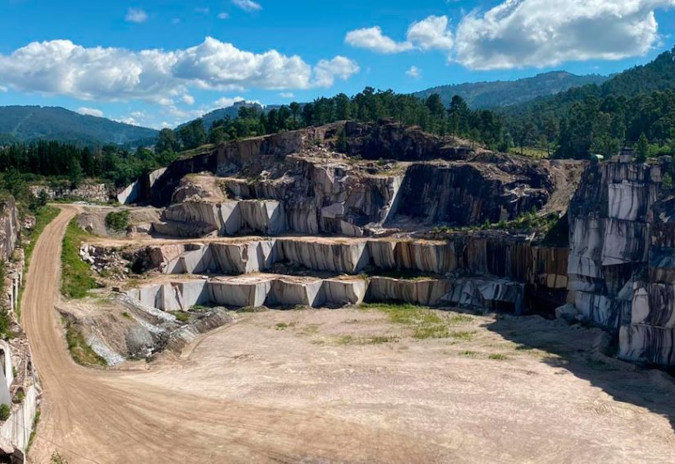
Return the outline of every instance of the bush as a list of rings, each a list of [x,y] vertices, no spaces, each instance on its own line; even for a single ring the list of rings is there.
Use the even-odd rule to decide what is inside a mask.
[[[9,419],[11,413],[10,406],[7,404],[3,404],[1,405],[0,406],[0,419],[1,421],[5,421]]]
[[[105,219],[105,223],[106,227],[112,230],[117,231],[125,231],[129,227],[130,223],[130,210],[124,210],[122,211],[114,211],[108,214]]]

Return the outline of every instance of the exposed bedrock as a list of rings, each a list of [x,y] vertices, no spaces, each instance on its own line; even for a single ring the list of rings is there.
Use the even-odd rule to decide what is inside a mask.
[[[675,245],[675,200],[661,192],[661,168],[657,165],[618,163],[592,165],[584,175],[579,189],[570,205],[571,245],[568,270],[570,299],[581,316],[618,334],[619,338],[619,355],[625,359],[661,365],[673,365],[675,361]]]
[[[503,220],[511,220],[523,213],[541,209],[549,200],[554,187],[552,180],[543,168],[536,168],[526,164],[513,166],[514,173],[503,170],[506,166],[483,163],[445,163],[441,164],[416,164],[408,168],[400,195],[401,199],[397,214],[415,218],[426,224],[451,224],[461,226],[481,224],[487,220],[493,223]]]
[[[221,277],[208,280],[189,280],[150,285],[128,292],[128,296],[137,300],[143,305],[153,307],[163,311],[189,310],[196,305],[214,305],[232,307],[293,307],[297,306],[320,307],[339,307],[358,304],[364,301],[373,302],[398,302],[431,306],[455,306],[481,310],[509,311],[518,314],[522,313],[525,294],[525,284],[513,282],[507,279],[480,279],[472,278],[450,279],[440,278],[400,279],[388,277],[344,277],[325,279],[310,277],[295,277],[266,274],[259,274],[235,277]]]
[[[492,279],[503,285],[510,281],[521,290],[521,302],[510,308],[518,311],[530,309],[540,312],[552,311],[566,301],[567,275],[567,249],[533,246],[530,241],[501,234],[458,235],[446,241],[366,239],[295,238],[218,240],[213,242],[164,245],[149,247],[132,252],[132,256],[146,270],[158,270],[165,274],[239,275],[273,271],[279,265],[311,273],[386,275],[390,276],[429,277],[455,282],[461,279],[474,280],[479,288]],[[496,307],[491,304],[486,304],[488,310]],[[458,297],[456,301],[469,301]],[[484,296],[483,301],[492,301]]]
[[[165,169],[148,174],[119,195],[120,202],[142,202],[164,207],[171,206],[162,222],[155,225],[156,233],[185,237],[198,237],[210,234],[237,235],[252,231],[274,235],[284,232],[354,236],[376,235],[389,228],[412,229],[443,224],[459,226],[483,224],[487,220],[494,222],[515,217],[548,204],[566,168],[558,162],[535,161],[521,157],[471,149],[452,137],[443,138],[384,122],[374,125],[348,123],[349,155],[334,151],[335,138],[344,123],[227,143],[212,151],[176,161]],[[213,185],[225,195],[219,200],[198,185],[191,185],[185,180],[198,173],[205,173],[219,180]],[[378,163],[356,160],[356,156],[378,159]]]
[[[142,304],[166,311],[188,310],[196,305],[215,305],[231,307],[259,307],[264,306],[283,307],[306,306],[313,307],[354,305],[362,302],[366,294],[367,280],[358,277],[350,278],[321,279],[309,277],[295,277],[266,274],[232,277],[221,277],[209,280],[187,280],[147,286],[127,292],[128,296],[137,300]]]

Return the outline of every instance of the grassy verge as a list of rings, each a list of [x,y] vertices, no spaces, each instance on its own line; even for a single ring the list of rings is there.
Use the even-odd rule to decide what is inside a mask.
[[[25,264],[26,270],[29,266],[31,257],[35,246],[39,237],[49,223],[57,217],[60,212],[58,208],[51,206],[44,206],[35,214],[36,222],[34,227],[28,234],[29,243],[25,248]]]
[[[66,337],[68,348],[74,361],[79,364],[85,366],[100,366],[104,367],[108,365],[105,360],[93,351],[93,350],[86,342],[81,332],[69,322],[66,322]]]
[[[69,298],[76,299],[84,298],[91,289],[97,288],[97,284],[91,273],[89,265],[80,258],[79,253],[80,248],[83,241],[89,234],[79,228],[75,219],[73,219],[68,226],[63,240],[62,259],[62,283],[61,288],[62,294]]]

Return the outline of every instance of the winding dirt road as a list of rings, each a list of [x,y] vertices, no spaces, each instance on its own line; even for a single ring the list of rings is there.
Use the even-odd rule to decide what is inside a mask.
[[[63,207],[60,215],[44,230],[35,247],[23,297],[23,321],[32,349],[33,356],[44,390],[44,399],[37,437],[29,456],[32,462],[47,463],[55,450],[72,463],[135,463],[286,462],[432,462],[448,458],[440,447],[389,431],[347,422],[312,411],[278,409],[228,401],[222,401],[150,385],[140,380],[151,372],[134,373],[86,369],[75,364],[69,355],[55,309],[59,291],[61,243],[66,227],[78,210],[73,207]],[[221,374],[213,372],[215,379]]]

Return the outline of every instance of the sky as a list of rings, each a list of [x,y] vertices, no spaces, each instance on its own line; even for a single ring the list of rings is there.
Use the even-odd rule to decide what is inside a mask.
[[[31,0],[0,0],[0,105],[62,106],[75,111],[154,128],[171,127],[242,99],[269,104],[309,101],[343,92],[351,96],[367,86],[407,93],[439,85],[523,78],[553,70],[564,70],[577,74],[610,74],[647,62],[675,45],[675,0],[228,0],[175,1],[171,0],[73,0],[66,2]]]

